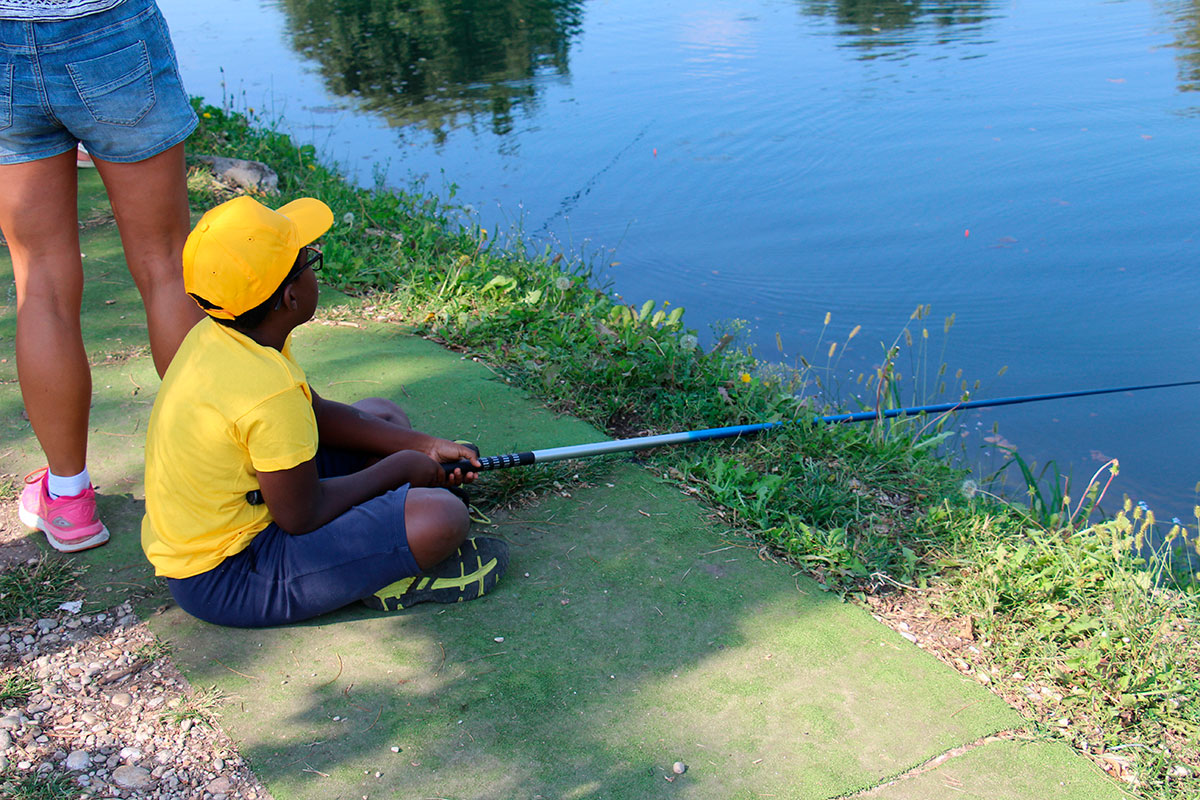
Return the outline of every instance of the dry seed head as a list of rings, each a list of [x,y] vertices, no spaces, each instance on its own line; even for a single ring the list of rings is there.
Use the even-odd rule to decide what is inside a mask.
[[[861,325],[856,325],[852,330],[847,338],[847,342],[855,337],[861,330]]]
[[[832,358],[837,347],[837,343],[831,343],[828,353],[828,357]]]
[[[828,326],[831,320],[831,312],[827,312],[824,319],[824,324]]]

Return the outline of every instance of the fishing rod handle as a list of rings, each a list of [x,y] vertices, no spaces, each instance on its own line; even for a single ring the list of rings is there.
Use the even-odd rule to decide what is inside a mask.
[[[457,469],[461,469],[465,475],[468,472],[480,472],[519,466],[526,466],[535,463],[535,456],[530,452],[512,453],[495,456],[479,457],[480,466],[476,467],[467,460],[462,460],[441,464],[447,476]]]

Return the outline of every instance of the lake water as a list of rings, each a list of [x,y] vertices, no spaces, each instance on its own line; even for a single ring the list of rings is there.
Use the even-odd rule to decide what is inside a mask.
[[[1200,378],[1200,57],[1200,1],[1037,1],[671,0],[312,1],[159,0],[172,29],[188,91],[265,114],[366,183],[380,170],[393,186],[425,174],[434,190],[453,182],[487,227],[519,226],[528,236],[592,256],[602,279],[629,302],[670,301],[711,342],[710,325],[734,317],[751,323],[745,339],[764,360],[825,362],[827,343],[863,326],[837,367],[843,397],[851,400],[858,374],[876,364],[919,305],[930,305],[928,370],[943,362],[980,386],[976,399]],[[992,426],[1029,461],[1053,462],[1081,483],[1109,456],[1122,460],[1114,495],[1146,500],[1163,517],[1190,519],[1200,473],[1200,386],[1040,403],[961,415],[967,457],[985,471],[999,464]],[[941,402],[932,379],[903,393],[905,402]],[[818,349],[825,313],[833,320]],[[943,318],[957,320],[943,338]]]

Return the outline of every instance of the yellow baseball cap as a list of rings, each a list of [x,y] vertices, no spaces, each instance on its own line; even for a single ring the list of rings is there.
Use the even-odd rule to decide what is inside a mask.
[[[297,199],[276,210],[270,209],[248,196],[239,196],[207,211],[187,238],[183,252],[183,275],[186,292],[214,306],[203,310],[214,317],[232,319],[264,302],[275,292],[291,269],[300,250],[324,234],[333,224],[333,213],[326,204],[314,198]]]

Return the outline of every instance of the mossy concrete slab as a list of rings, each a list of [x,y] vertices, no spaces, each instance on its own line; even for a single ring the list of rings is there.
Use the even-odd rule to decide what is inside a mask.
[[[841,603],[781,564],[765,563],[743,542],[725,542],[697,505],[634,465],[618,465],[597,485],[560,496],[506,518],[493,528],[513,545],[510,573],[493,594],[473,603],[382,615],[358,607],[285,631],[227,631],[196,622],[174,608],[154,624],[178,646],[177,654],[194,682],[218,685],[231,695],[225,722],[278,799],[366,795],[463,798],[554,797],[755,797],[828,798],[867,787],[966,741],[1019,724],[1018,716],[976,683],[964,680],[851,605]],[[682,777],[670,771],[675,760],[690,766]]]
[[[1001,740],[987,742],[933,768],[910,777],[873,790],[861,796],[865,800],[965,800],[971,798],[998,800],[1118,800],[1131,797],[1098,769],[1085,761],[1063,744],[1057,743]]]

